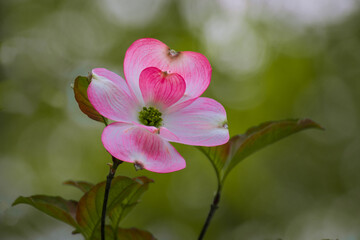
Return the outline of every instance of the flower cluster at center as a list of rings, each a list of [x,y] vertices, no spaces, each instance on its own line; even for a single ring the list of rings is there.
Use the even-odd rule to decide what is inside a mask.
[[[162,114],[159,110],[153,107],[143,107],[141,111],[139,112],[139,116],[138,118],[141,123],[147,126],[153,126],[157,128],[159,128],[162,124],[163,119],[161,118]]]

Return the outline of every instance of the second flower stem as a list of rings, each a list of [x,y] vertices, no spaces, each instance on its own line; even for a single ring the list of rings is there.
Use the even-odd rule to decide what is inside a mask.
[[[208,227],[215,212],[218,208],[219,200],[220,202],[221,191],[221,187],[219,186],[217,191],[214,197],[213,202],[211,205],[210,210],[209,212],[206,220],[200,234],[198,238],[198,240],[202,240],[204,237]]]
[[[112,180],[114,178],[117,168],[122,162],[123,161],[119,160],[112,156],[112,159],[113,163],[110,167],[109,173],[107,177],[106,185],[105,189],[103,205],[102,211],[101,222],[101,240],[105,240],[105,223],[106,213],[108,198]]]

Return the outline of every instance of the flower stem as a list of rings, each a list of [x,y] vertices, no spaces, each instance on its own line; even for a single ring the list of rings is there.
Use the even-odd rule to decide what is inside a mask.
[[[105,240],[105,225],[106,211],[108,198],[112,180],[114,178],[117,168],[123,161],[119,160],[112,156],[112,158],[113,164],[110,164],[110,168],[109,173],[107,177],[106,185],[105,189],[103,205],[102,211],[101,222],[101,240]]]
[[[219,185],[218,189],[214,197],[213,202],[211,205],[210,210],[208,214],[207,218],[204,224],[200,234],[198,238],[198,240],[202,240],[204,237],[208,227],[215,212],[218,208],[219,200],[220,202],[221,189],[221,185]]]

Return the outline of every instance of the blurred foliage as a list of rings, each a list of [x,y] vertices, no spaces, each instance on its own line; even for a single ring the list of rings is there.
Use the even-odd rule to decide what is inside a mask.
[[[88,1],[82,0],[14,0],[0,2],[0,135],[0,239],[82,239],[77,235],[69,235],[70,228],[26,206],[9,207],[17,196],[38,193],[49,195],[63,195],[67,199],[78,199],[82,194],[74,189],[72,193],[58,183],[73,178],[94,182],[104,181],[108,170],[106,163],[112,161],[99,140],[104,124],[93,122],[79,111],[70,85],[77,75],[85,75],[96,67],[105,67],[123,76],[122,66],[125,51],[135,39],[146,37],[157,38],[176,50],[187,50],[200,52],[207,56],[213,68],[212,82],[205,95],[216,99],[226,107],[231,135],[235,135],[260,122],[287,118],[308,117],[326,127],[325,132],[312,131],[301,133],[248,158],[228,176],[220,207],[205,238],[210,239],[354,239],[360,237],[360,211],[360,140],[359,136],[360,100],[360,13],[358,0],[285,1],[186,0],[182,1],[148,0],[127,1],[123,0]],[[201,228],[216,188],[216,182],[211,165],[202,154],[192,147],[174,144],[187,161],[187,169],[171,174],[155,174],[145,171],[135,172],[131,164],[121,164],[117,174],[132,177],[146,175],[155,181],[142,203],[122,222],[126,228],[134,226],[150,231],[159,239],[195,239]]]

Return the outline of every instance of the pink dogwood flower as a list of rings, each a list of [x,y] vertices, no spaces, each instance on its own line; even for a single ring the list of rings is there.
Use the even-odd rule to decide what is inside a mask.
[[[136,167],[159,173],[173,172],[184,168],[186,164],[184,159],[169,142],[174,142],[191,145],[210,146],[225,144],[229,139],[226,114],[224,107],[215,100],[199,96],[207,89],[210,82],[212,68],[206,57],[199,53],[187,51],[179,52],[172,50],[159,40],[146,38],[135,41],[126,52],[124,63],[124,73],[126,81],[115,73],[103,68],[92,69],[92,80],[88,88],[88,96],[91,103],[100,114],[114,121],[105,128],[102,134],[102,142],[107,151],[116,158],[128,162],[134,163]]]

